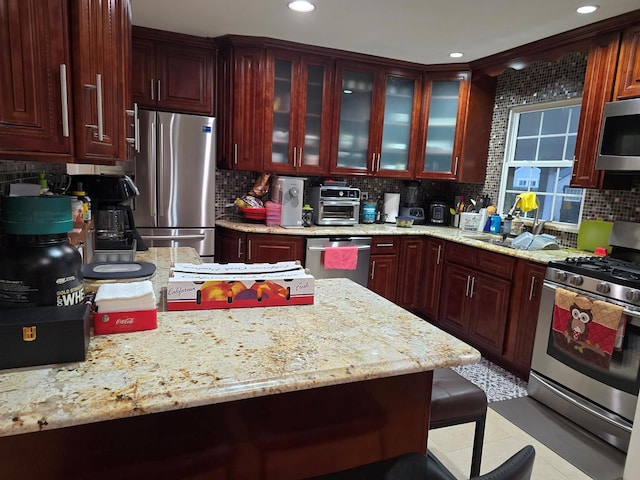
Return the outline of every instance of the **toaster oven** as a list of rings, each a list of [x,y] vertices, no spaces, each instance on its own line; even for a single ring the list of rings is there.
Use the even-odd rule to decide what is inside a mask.
[[[313,222],[318,225],[325,226],[351,226],[359,223],[360,200],[360,190],[354,187],[322,185],[320,186],[312,187],[310,191],[309,203],[313,208]]]

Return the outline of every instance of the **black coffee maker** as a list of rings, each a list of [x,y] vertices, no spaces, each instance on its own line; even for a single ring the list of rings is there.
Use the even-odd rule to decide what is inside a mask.
[[[94,220],[96,232],[96,250],[131,250],[135,244],[136,250],[141,251],[148,249],[135,227],[132,209],[126,202],[140,193],[131,178],[126,175],[106,174],[98,175],[72,175],[72,191],[80,182],[92,202],[92,213]]]

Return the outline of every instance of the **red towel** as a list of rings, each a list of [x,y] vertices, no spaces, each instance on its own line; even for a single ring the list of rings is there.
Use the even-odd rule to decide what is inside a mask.
[[[358,254],[358,246],[344,246],[342,247],[328,247],[324,252],[324,257],[323,264],[324,268],[329,269],[355,270],[357,266]]]
[[[552,327],[554,332],[554,344],[586,362],[608,369],[615,344],[618,331],[623,334],[625,325],[623,314],[624,307],[609,303],[591,299],[562,288],[557,288],[556,293]]]

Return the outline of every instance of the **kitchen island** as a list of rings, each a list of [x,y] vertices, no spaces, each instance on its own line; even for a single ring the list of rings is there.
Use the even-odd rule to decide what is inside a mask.
[[[317,280],[314,304],[304,306],[165,312],[166,279],[172,262],[198,262],[193,249],[153,248],[135,258],[156,263],[158,270],[152,279],[159,302],[158,329],[150,331],[92,337],[86,362],[9,370],[0,373],[0,478],[152,478],[153,474],[166,478],[301,478],[400,454],[406,451],[424,451],[428,428],[432,369],[475,362],[480,354],[473,348],[361,286],[345,279]]]

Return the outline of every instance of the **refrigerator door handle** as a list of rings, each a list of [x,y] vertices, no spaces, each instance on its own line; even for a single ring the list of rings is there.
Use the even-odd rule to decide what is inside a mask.
[[[149,183],[148,187],[150,192],[151,206],[150,204],[151,214],[154,220],[154,225],[157,225],[157,216],[156,185],[155,180],[157,173],[156,163],[153,161],[149,161],[148,168],[148,173]],[[156,158],[158,150],[156,139],[156,120],[154,114],[153,119],[150,123],[151,137],[151,143],[150,148],[151,154],[150,159]]]
[[[159,146],[157,154],[158,158],[158,165],[157,170],[154,174],[154,178],[157,178],[158,171],[163,173],[163,175],[165,174],[164,161],[164,124],[160,121],[158,121],[159,129]],[[165,205],[164,200],[164,193],[163,180],[158,178],[157,185],[157,200],[156,204],[163,206]],[[154,212],[157,221],[157,211]]]
[[[205,239],[205,234],[198,234],[196,235],[140,235],[145,240],[177,240],[175,241],[182,240],[197,240],[201,241]]]

